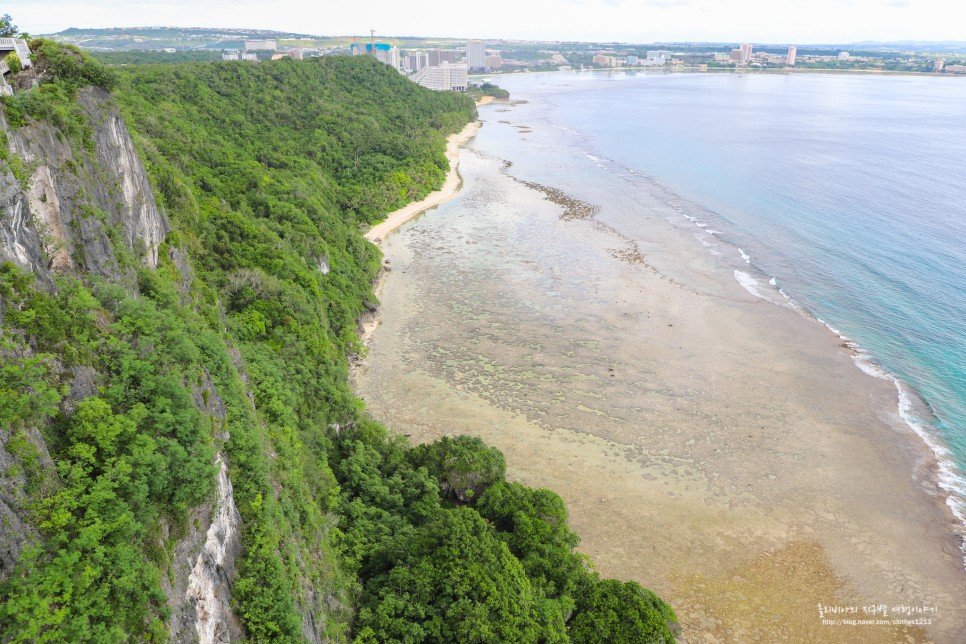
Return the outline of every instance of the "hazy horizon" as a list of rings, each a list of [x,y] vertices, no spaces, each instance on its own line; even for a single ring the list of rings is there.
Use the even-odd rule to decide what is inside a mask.
[[[590,44],[639,45],[643,44],[690,45],[715,45],[730,46],[746,41],[757,47],[772,47],[795,46],[799,48],[907,44],[921,43],[926,44],[966,45],[966,35],[962,39],[944,40],[917,40],[911,39],[809,42],[796,41],[712,40],[685,39],[677,40],[618,40],[558,39],[551,40],[538,38],[485,38],[477,36],[457,36],[437,34],[396,34],[392,33],[380,34],[376,32],[375,39],[398,40],[406,39],[430,41],[441,40],[451,40],[460,41],[481,39],[494,42],[575,43]],[[90,27],[73,26],[52,32],[33,32],[32,35],[56,35],[71,29],[84,30],[105,30],[109,29],[126,30],[177,29],[208,31],[228,30],[254,33],[260,32],[326,39],[364,38],[367,42],[370,36],[369,32],[347,33],[316,33],[294,30],[273,29],[266,27],[211,25],[161,24],[142,24],[142,25]],[[27,33],[31,33],[28,29],[22,29]]]
[[[34,34],[55,33],[70,28],[131,28],[151,26],[258,29],[337,37],[366,34],[372,29],[386,37],[465,38],[634,43],[655,42],[751,42],[782,44],[833,44],[900,41],[963,41],[964,35],[953,19],[958,5],[949,0],[848,0],[839,3],[834,0],[793,0],[780,8],[765,0],[750,0],[738,6],[715,0],[541,0],[525,5],[504,0],[490,0],[487,11],[448,10],[445,6],[419,0],[403,4],[376,0],[360,5],[338,5],[323,8],[303,0],[282,0],[268,4],[253,0],[173,0],[163,3],[148,1],[91,0],[82,3],[75,0],[11,0],[3,9],[23,31]]]

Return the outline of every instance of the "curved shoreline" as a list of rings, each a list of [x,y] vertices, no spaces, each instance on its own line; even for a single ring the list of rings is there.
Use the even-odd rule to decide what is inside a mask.
[[[445,180],[441,188],[431,193],[418,202],[413,202],[389,214],[386,219],[372,227],[364,236],[369,241],[378,244],[386,236],[414,217],[431,208],[439,205],[451,199],[458,194],[461,185],[461,181],[458,171],[460,156],[460,147],[473,138],[482,125],[481,121],[477,120],[466,125],[461,132],[450,135],[447,139],[446,156],[449,161],[450,167]]]
[[[477,120],[469,123],[459,132],[448,136],[445,154],[450,166],[442,187],[419,201],[410,203],[388,215],[385,220],[373,226],[364,236],[369,242],[379,245],[385,237],[409,221],[426,211],[442,204],[456,196],[462,186],[462,180],[458,171],[461,147],[474,137],[482,126],[482,121]],[[358,335],[360,343],[363,347],[367,346],[381,321],[380,313],[378,309],[361,315],[358,321]],[[389,266],[385,264],[380,270],[372,287],[375,297],[380,298]],[[483,105],[492,101],[492,97],[483,97],[476,105]],[[350,360],[354,367],[357,363],[359,355]]]
[[[930,465],[928,449],[894,416],[895,388],[858,370],[838,335],[782,307],[763,307],[678,229],[650,225],[644,251],[668,276],[686,275],[697,290],[684,289],[612,252],[614,240],[588,222],[560,217],[552,202],[500,174],[498,161],[472,155],[463,166],[468,190],[476,193],[480,179],[499,185],[504,200],[485,208],[548,232],[541,257],[545,266],[569,266],[577,246],[594,289],[563,271],[538,271],[524,235],[502,235],[488,227],[482,239],[478,212],[428,219],[385,249],[398,273],[386,284],[384,330],[374,337],[370,357],[354,382],[371,412],[419,442],[454,433],[471,433],[513,455],[511,475],[532,485],[553,488],[566,500],[582,548],[605,574],[638,579],[672,601],[691,639],[825,641],[955,640],[963,626],[954,595],[963,585],[958,544],[948,533],[947,506],[920,487],[919,473]],[[815,606],[864,606],[873,604],[937,606],[942,615],[929,629],[901,626],[838,628],[822,623]],[[485,241],[513,279],[483,279],[480,265],[460,272],[455,263],[465,237]],[[553,298],[539,301],[533,293],[542,276],[554,281]],[[511,306],[518,291],[527,296],[526,307]],[[912,462],[913,478],[903,474]]]

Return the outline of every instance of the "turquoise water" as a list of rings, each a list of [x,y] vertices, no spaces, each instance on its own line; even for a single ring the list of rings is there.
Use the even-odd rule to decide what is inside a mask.
[[[750,291],[777,290],[856,344],[862,369],[896,380],[903,417],[942,457],[941,485],[950,492],[966,493],[961,472],[966,471],[966,118],[966,79],[802,74],[778,75],[694,74],[646,75],[573,73],[502,76],[497,82],[525,102],[505,114],[495,105],[482,110],[485,119],[506,119],[535,128],[512,172],[530,180],[585,192],[576,195],[595,203],[610,199],[618,228],[629,232],[646,211],[634,204],[634,189],[664,196],[680,216],[700,225],[717,243],[742,249],[738,276]],[[963,504],[952,496],[950,505],[963,519]]]

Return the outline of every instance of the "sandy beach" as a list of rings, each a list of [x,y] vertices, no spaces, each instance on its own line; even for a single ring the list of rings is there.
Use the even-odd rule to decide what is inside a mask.
[[[460,147],[475,136],[481,125],[479,121],[468,123],[461,132],[448,136],[445,154],[450,166],[443,185],[438,191],[434,191],[418,202],[414,202],[390,214],[385,220],[374,226],[365,234],[366,239],[374,243],[379,243],[386,236],[414,217],[431,208],[439,205],[454,197],[460,189],[461,181],[458,170],[460,158]],[[481,100],[480,105],[485,104]]]
[[[482,124],[479,120],[467,124],[459,133],[448,136],[445,154],[449,162],[449,170],[442,186],[438,191],[434,191],[418,202],[413,202],[404,207],[389,214],[386,219],[372,227],[364,236],[372,243],[381,244],[384,238],[404,224],[431,208],[441,205],[457,195],[462,184],[458,169],[460,160],[460,149],[477,134]],[[368,344],[374,332],[381,322],[381,312],[377,310],[362,316],[359,322],[359,339],[364,346]],[[380,272],[373,289],[376,296],[380,297],[388,272],[388,264]],[[493,101],[493,97],[484,96],[477,102],[477,106],[485,105]]]
[[[655,214],[630,241],[600,221],[592,209],[583,217],[568,217],[569,205],[508,175],[505,163],[465,148],[461,170],[466,184],[454,201],[385,239],[385,233],[430,206],[422,205],[378,235],[392,268],[380,288],[382,325],[368,338],[369,354],[354,372],[355,386],[372,416],[419,443],[455,434],[477,435],[505,452],[510,478],[557,491],[568,505],[581,545],[603,575],[640,581],[670,601],[678,612],[685,642],[956,642],[966,640],[966,575],[952,517],[930,476],[934,456],[897,415],[895,387],[856,369],[848,348],[823,326],[793,310],[753,297],[693,236],[661,219],[667,204],[649,204]]]

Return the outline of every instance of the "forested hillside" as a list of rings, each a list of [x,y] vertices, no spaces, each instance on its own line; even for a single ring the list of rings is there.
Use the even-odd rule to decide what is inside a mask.
[[[22,72],[18,93],[2,100],[6,132],[0,154],[0,199],[9,261],[0,266],[0,425],[5,451],[0,504],[19,528],[0,535],[12,556],[0,568],[0,641],[185,641],[247,638],[253,641],[628,642],[673,641],[674,613],[662,600],[636,584],[601,579],[581,555],[559,496],[505,481],[505,458],[476,439],[458,437],[416,447],[369,419],[348,386],[348,356],[358,351],[357,318],[377,304],[371,290],[381,253],[360,235],[369,224],[440,185],[447,167],[443,140],[476,116],[467,96],[424,90],[368,56],[108,68],[63,45],[34,40],[35,67]],[[114,124],[118,107],[144,169],[111,161],[126,144]],[[159,205],[159,244],[124,212]],[[130,177],[145,172],[151,183],[132,193]],[[219,555],[199,556],[206,535]],[[32,234],[39,251],[23,261]],[[23,224],[26,203],[36,225]]]

